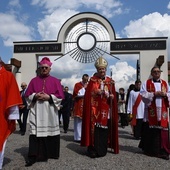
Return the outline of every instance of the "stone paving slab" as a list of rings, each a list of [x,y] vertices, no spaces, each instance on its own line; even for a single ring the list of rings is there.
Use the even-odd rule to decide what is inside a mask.
[[[10,136],[7,142],[5,153],[4,163],[3,170],[23,170],[27,169],[32,170],[144,170],[170,170],[170,160],[165,160],[158,158],[150,157],[143,155],[142,151],[138,147],[139,141],[134,139],[131,134],[131,127],[126,125],[125,129],[119,128],[119,136],[120,154],[113,154],[109,149],[106,156],[101,158],[97,158],[93,159],[88,157],[86,154],[86,147],[81,147],[79,143],[74,142],[73,137],[73,120],[70,120],[70,125],[68,133],[64,133],[61,125],[61,139],[60,158],[57,160],[49,159],[48,162],[39,162],[34,164],[30,167],[25,167],[25,160],[27,157],[28,147],[29,129],[24,136],[21,136],[18,130],[18,126],[14,134]],[[27,125],[28,130],[30,125]]]

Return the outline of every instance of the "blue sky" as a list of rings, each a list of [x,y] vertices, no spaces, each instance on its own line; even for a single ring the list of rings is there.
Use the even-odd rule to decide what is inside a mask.
[[[0,0],[0,55],[4,62],[8,63],[13,54],[13,42],[20,41],[31,41],[52,40],[56,40],[59,30],[65,21],[74,15],[83,12],[95,12],[100,14],[107,18],[114,28],[117,38],[158,37],[168,37],[169,41],[170,33],[170,0],[91,0]],[[86,65],[78,63],[67,57],[62,59],[56,63],[53,64],[52,74],[62,79],[62,84],[68,86],[72,90],[74,83],[81,80],[82,74],[87,73],[90,75],[95,72],[94,63]],[[116,82],[116,88],[123,87],[126,89],[129,85],[135,81],[135,67],[137,56],[129,56],[125,55],[123,56],[119,56],[120,60],[115,59],[109,62],[109,68],[107,74],[110,74],[109,69],[114,69],[113,77]],[[74,69],[71,67],[74,63]]]

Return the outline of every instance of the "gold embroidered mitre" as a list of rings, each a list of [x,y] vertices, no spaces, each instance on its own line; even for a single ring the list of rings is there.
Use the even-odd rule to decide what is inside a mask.
[[[102,67],[106,68],[108,64],[106,60],[102,57],[100,57],[96,60],[95,65],[96,68]]]

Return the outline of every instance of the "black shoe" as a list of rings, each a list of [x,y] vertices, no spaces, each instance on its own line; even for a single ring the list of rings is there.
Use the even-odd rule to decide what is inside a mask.
[[[158,154],[158,158],[163,158],[161,159],[169,160],[169,155],[164,155],[160,154],[159,156]]]
[[[25,166],[26,167],[32,166],[36,161],[31,160],[27,160]]]
[[[67,133],[67,130],[64,130],[64,133]]]
[[[90,158],[96,158],[97,156],[98,155],[94,152],[92,152],[89,154]]]
[[[90,158],[96,158],[97,156],[97,154],[94,148],[95,147],[89,146],[87,149],[88,154]]]
[[[161,150],[157,157],[167,160],[169,160],[169,153],[168,153],[163,149],[161,149]]]
[[[74,140],[74,142],[79,143],[81,143],[81,140]]]
[[[21,136],[24,136],[25,134],[25,132],[21,132]]]

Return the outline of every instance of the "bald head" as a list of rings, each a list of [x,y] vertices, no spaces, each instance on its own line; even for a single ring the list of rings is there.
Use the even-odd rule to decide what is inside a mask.
[[[27,85],[25,82],[22,82],[21,84],[21,88],[24,89],[26,89]]]

